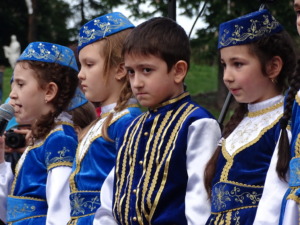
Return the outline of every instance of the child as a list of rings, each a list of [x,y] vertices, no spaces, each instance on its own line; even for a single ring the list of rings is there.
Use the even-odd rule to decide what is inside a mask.
[[[291,40],[282,27],[268,11],[264,9],[221,24],[219,32],[219,42],[218,46],[224,71],[223,79],[225,84],[239,104],[233,115],[223,131],[223,140],[212,158],[207,165],[206,169],[205,182],[207,190],[211,196],[212,206],[211,215],[206,224],[241,224],[245,225],[260,224],[278,224],[281,200],[287,187],[286,182],[276,175],[277,151],[276,146],[280,133],[280,125],[279,121],[283,112],[283,94],[287,87],[286,82],[288,78],[292,73],[295,65],[295,54]]]
[[[189,67],[190,55],[189,40],[183,28],[174,21],[167,18],[154,18],[137,26],[128,37],[125,42],[123,52],[125,59],[125,64],[132,89],[140,104],[149,109],[131,123],[121,141],[115,168],[115,173],[111,173],[101,191],[101,197],[102,205],[95,218],[94,224],[182,224],[203,224],[209,216],[209,200],[204,188],[203,177],[203,171],[206,163],[212,154],[220,138],[220,126],[210,113],[192,101],[189,93],[184,90],[184,80]]]
[[[69,114],[64,112],[73,96],[78,85],[77,70],[77,65],[72,50],[66,47],[60,45],[44,42],[34,42],[29,44],[17,61],[16,67],[14,69],[14,78],[10,95],[10,102],[14,108],[15,112],[16,121],[21,124],[27,124],[31,125],[32,145],[27,147],[16,167],[16,174],[12,183],[12,174],[9,164],[5,163],[1,157],[0,171],[1,181],[0,187],[1,207],[1,213],[5,212],[6,199],[8,191],[11,188],[10,194],[7,200],[7,218],[1,217],[2,219],[10,224],[53,224],[57,225],[62,224],[66,224],[69,218],[70,207],[68,203],[69,192],[67,188],[71,168],[77,145],[77,137]],[[4,154],[2,147],[0,155]]]
[[[96,120],[86,129],[82,131],[80,141],[73,166],[73,171],[70,178],[71,192],[70,198],[71,202],[71,219],[68,224],[92,224],[95,212],[101,204],[99,196],[99,193],[103,183],[108,174],[114,166],[120,137],[124,128],[138,115],[141,113],[136,100],[132,98],[133,95],[126,74],[123,58],[121,54],[124,39],[132,29],[134,27],[128,19],[120,13],[115,12],[101,16],[90,21],[83,26],[80,31],[78,49],[81,68],[78,76],[81,82],[82,89],[87,99],[92,102],[100,102],[101,106],[101,114],[100,118]]]
[[[289,170],[290,177],[289,184],[289,188],[284,197],[281,214],[280,223],[278,224],[291,225],[298,225],[300,220],[300,210],[299,206],[300,202],[300,179],[299,172],[300,162],[299,135],[300,129],[299,125],[300,123],[299,119],[300,107],[299,108],[300,102],[300,75],[300,62],[298,59],[297,67],[294,74],[287,97],[283,118],[283,122],[284,126],[282,127],[283,132],[287,126],[289,120],[291,119],[291,128],[292,134],[291,147],[289,148],[289,143],[284,137],[280,140],[283,144],[281,150],[281,157],[285,163],[281,167],[286,170],[289,161]],[[300,10],[300,0],[294,0],[294,10],[297,17],[296,21],[296,25],[299,35],[300,33],[300,18],[299,14]],[[292,157],[291,161],[288,160]],[[290,149],[290,152],[286,150]]]

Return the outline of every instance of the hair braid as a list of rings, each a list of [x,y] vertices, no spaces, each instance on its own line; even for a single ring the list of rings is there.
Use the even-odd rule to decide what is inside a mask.
[[[222,133],[222,138],[227,138],[238,125],[241,122],[245,115],[248,111],[247,104],[243,103],[239,103],[233,114],[227,124],[226,124]],[[208,194],[208,196],[211,196],[212,186],[213,177],[214,177],[216,170],[217,162],[222,149],[223,148],[219,145],[210,160],[207,162],[204,174],[205,174],[205,178],[204,182],[205,188]]]
[[[298,59],[296,69],[292,76],[290,80],[290,88],[287,95],[286,100],[285,109],[282,117],[280,121],[281,133],[280,139],[279,140],[279,144],[278,159],[276,169],[278,175],[281,179],[286,180],[285,176],[287,172],[290,159],[291,156],[290,151],[290,146],[286,128],[290,119],[292,115],[292,109],[295,97],[300,87],[300,59]]]

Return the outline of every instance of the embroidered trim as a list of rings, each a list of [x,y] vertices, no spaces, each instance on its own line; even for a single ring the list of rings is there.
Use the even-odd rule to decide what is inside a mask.
[[[280,102],[264,109],[253,112],[248,112],[247,116],[251,118],[259,116],[267,113],[279,108],[283,106],[283,102]]]
[[[299,106],[300,106],[300,96],[297,94],[296,93],[295,99]]]
[[[153,108],[150,109],[153,110],[154,110],[167,105],[172,104],[184,98],[185,97],[190,95],[189,92],[184,92],[184,93],[175,98],[169,100],[160,104],[157,106]]]
[[[280,119],[282,116],[282,114],[268,126],[262,129],[258,135],[255,139],[247,143],[243,146],[242,146],[238,149],[231,155],[230,155],[226,149],[226,144],[225,146],[226,140],[223,142],[222,151],[222,152],[224,156],[227,161],[223,169],[220,179],[220,181],[226,182],[228,181],[228,177],[229,171],[233,163],[234,159],[235,156],[239,153],[245,149],[246,149],[257,142],[264,134],[276,124],[277,124]]]

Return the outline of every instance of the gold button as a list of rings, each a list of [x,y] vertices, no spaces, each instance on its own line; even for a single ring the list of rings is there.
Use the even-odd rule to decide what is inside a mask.
[[[147,136],[150,134],[148,132],[144,132],[144,135]]]
[[[153,112],[157,112],[159,110],[155,109],[154,108]]]
[[[137,217],[133,217],[133,221],[137,221]]]
[[[134,188],[133,193],[136,193],[136,189],[135,190]]]
[[[143,163],[143,161],[139,161],[139,164],[142,165]]]

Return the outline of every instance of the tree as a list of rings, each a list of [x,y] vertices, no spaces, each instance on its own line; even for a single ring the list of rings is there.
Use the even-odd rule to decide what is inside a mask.
[[[35,5],[33,15],[34,15],[33,32],[31,36],[32,40],[28,40],[29,20],[28,12],[25,0],[17,0],[13,1],[0,1],[0,19],[1,23],[0,30],[1,35],[0,38],[0,64],[4,64],[8,65],[7,59],[5,59],[2,49],[2,45],[8,45],[10,41],[10,35],[15,34],[22,47],[22,51],[31,41],[44,41],[58,43],[64,45],[68,45],[70,42],[69,38],[71,35],[72,30],[67,28],[67,19],[72,15],[68,4],[61,0],[36,0],[32,1]]]

